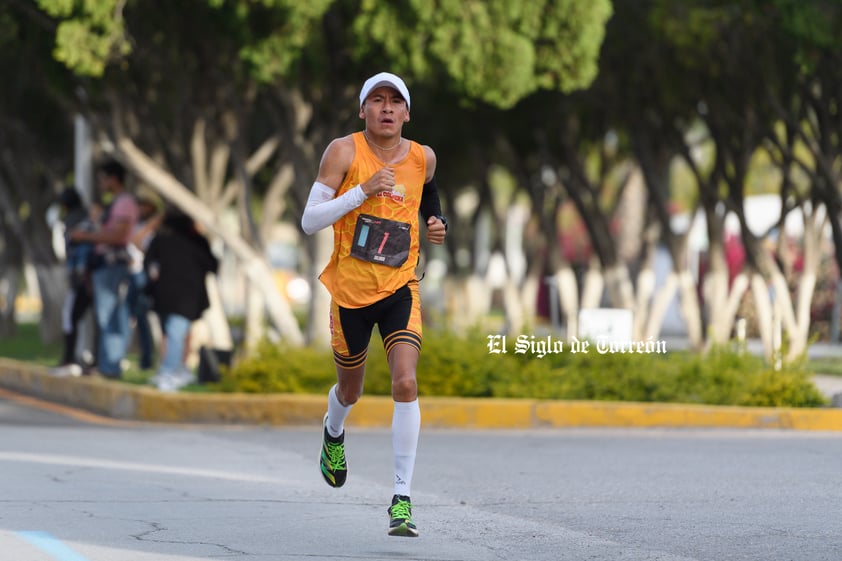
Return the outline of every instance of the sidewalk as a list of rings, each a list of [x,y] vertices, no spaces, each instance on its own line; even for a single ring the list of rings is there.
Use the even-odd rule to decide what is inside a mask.
[[[842,408],[765,408],[649,403],[516,399],[445,398],[422,397],[424,427],[483,429],[520,429],[581,427],[764,428],[825,431],[842,431]],[[318,425],[323,417],[326,404],[324,395],[277,394],[273,395],[162,393],[155,389],[93,378],[62,378],[50,376],[45,367],[0,358],[0,387],[16,392],[115,419],[149,422],[270,425]],[[349,419],[352,425],[368,427],[387,427],[391,425],[392,399],[384,396],[365,396],[354,408]]]
[[[831,406],[838,408],[842,407],[842,376],[833,376],[816,374],[813,379],[814,383],[817,387],[831,402]]]

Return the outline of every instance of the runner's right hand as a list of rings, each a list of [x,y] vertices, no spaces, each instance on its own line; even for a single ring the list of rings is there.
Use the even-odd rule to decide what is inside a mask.
[[[392,191],[395,185],[394,170],[388,167],[383,167],[374,174],[364,183],[360,185],[364,193],[368,196],[372,196],[382,192]]]

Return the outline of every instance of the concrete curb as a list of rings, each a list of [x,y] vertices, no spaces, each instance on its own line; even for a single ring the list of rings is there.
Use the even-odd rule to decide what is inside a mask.
[[[483,429],[514,429],[592,427],[735,428],[763,428],[820,431],[842,431],[842,409],[818,408],[766,408],[646,403],[583,401],[555,401],[527,399],[442,398],[422,397],[424,427]],[[325,395],[278,394],[268,395],[226,394],[162,393],[152,388],[119,383],[96,378],[64,378],[51,376],[45,367],[0,358],[0,387],[51,402],[66,405],[111,418],[144,422],[291,425],[313,425],[321,422],[325,409]],[[392,404],[390,397],[366,396],[353,408],[348,424],[364,427],[387,427],[391,426]]]

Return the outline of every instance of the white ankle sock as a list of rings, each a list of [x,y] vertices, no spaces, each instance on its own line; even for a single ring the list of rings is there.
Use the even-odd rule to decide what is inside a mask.
[[[330,389],[328,397],[327,426],[328,434],[334,437],[340,436],[344,429],[344,423],[353,405],[345,406],[341,404],[336,394],[337,384]]]
[[[395,475],[394,488],[394,494],[410,496],[411,490],[411,483],[413,475],[421,420],[419,404],[417,399],[411,402],[394,402],[392,429],[393,454]]]

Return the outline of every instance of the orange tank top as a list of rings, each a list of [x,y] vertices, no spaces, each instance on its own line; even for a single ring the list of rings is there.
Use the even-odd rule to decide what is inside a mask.
[[[414,278],[420,249],[419,232],[419,208],[426,175],[426,159],[422,146],[411,140],[408,155],[398,163],[385,164],[370,149],[361,131],[352,135],[355,146],[355,156],[342,184],[335,194],[339,196],[370,178],[376,171],[388,165],[395,170],[395,186],[391,192],[369,197],[361,206],[345,215],[334,224],[334,252],[319,278],[338,305],[348,308],[360,308],[386,298]],[[356,258],[351,253],[357,221],[361,214],[402,222],[410,225],[410,245],[408,258],[400,267],[393,267]]]

